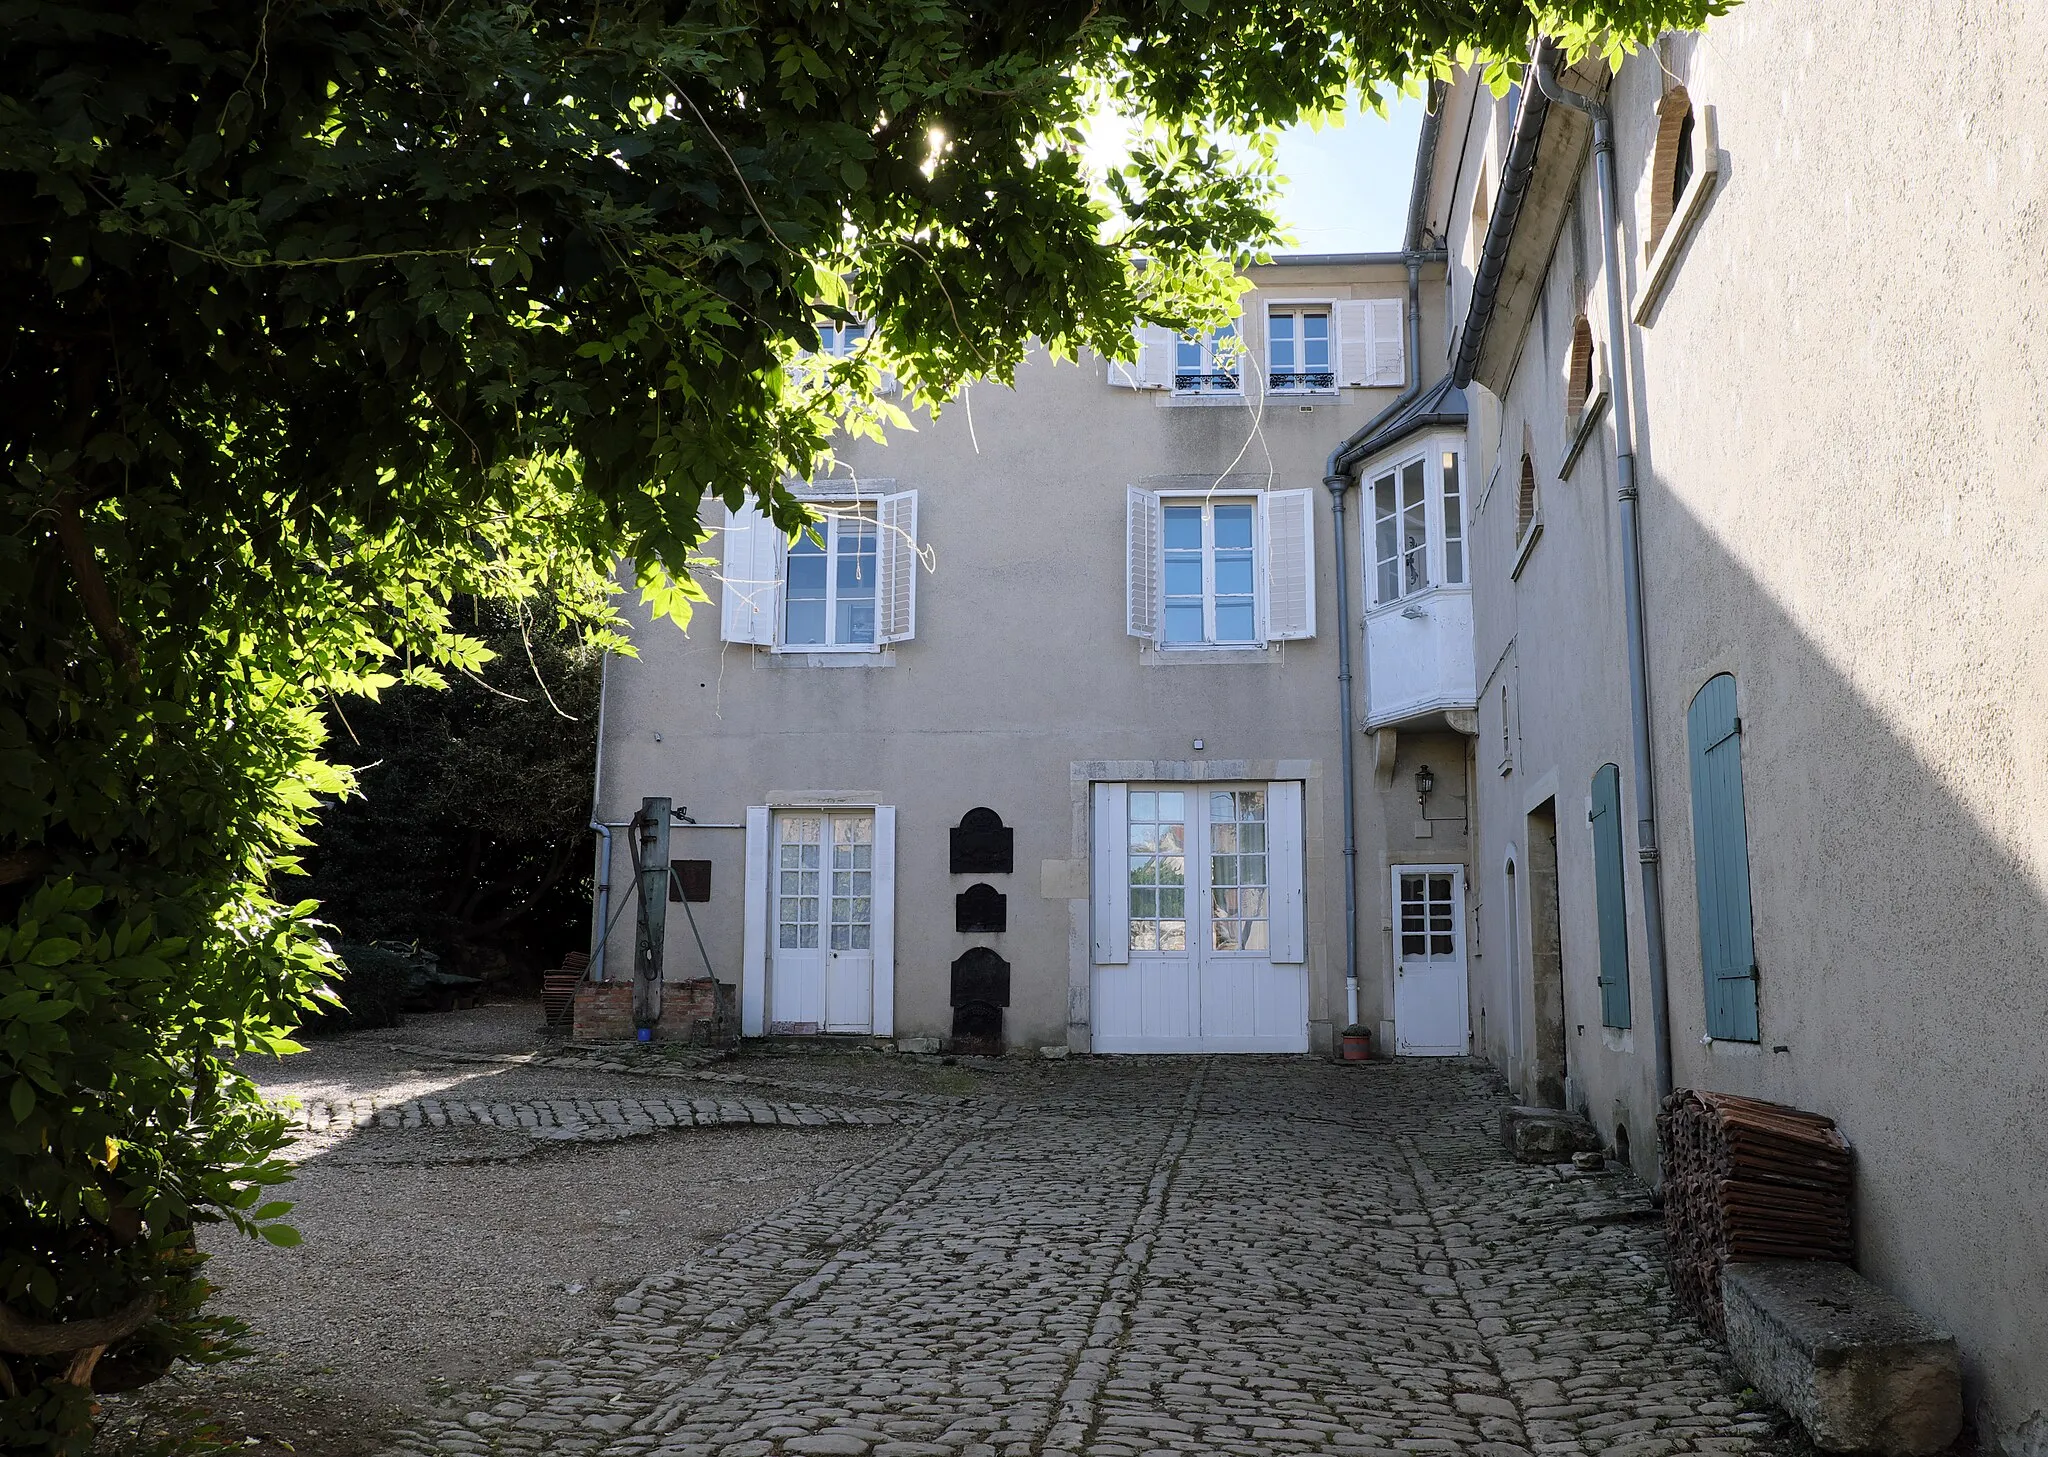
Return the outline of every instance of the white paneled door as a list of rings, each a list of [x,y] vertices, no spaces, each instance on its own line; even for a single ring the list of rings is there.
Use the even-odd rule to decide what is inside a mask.
[[[871,811],[779,811],[774,818],[771,923],[774,933],[769,954],[767,1019],[772,1033],[873,1033],[875,993],[874,923],[876,890],[875,817]]]
[[[1303,950],[1301,784],[1292,781],[1254,784],[1097,785],[1095,796],[1093,1047],[1097,1052],[1302,1052],[1307,1050],[1307,984]]]
[[[1469,1050],[1464,914],[1463,869],[1458,866],[1405,866],[1394,869],[1396,975],[1394,1003],[1397,1054],[1409,1056],[1462,1056]]]

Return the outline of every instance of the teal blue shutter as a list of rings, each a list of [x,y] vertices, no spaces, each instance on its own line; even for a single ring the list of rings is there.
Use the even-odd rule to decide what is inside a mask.
[[[1599,979],[1603,1025],[1615,1028],[1631,1027],[1631,1015],[1618,766],[1607,763],[1596,772],[1592,782],[1590,819],[1592,833],[1600,966]]]
[[[1687,712],[1694,837],[1707,1028],[1712,1037],[1743,1041],[1758,1041],[1759,1025],[1741,760],[1741,730],[1734,677],[1722,673],[1703,686]]]

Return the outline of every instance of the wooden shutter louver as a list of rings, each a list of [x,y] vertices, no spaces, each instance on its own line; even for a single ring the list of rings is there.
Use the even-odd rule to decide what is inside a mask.
[[[1152,641],[1158,636],[1160,612],[1160,558],[1161,506],[1158,494],[1129,487],[1127,497],[1127,634]]]
[[[1738,714],[1734,677],[1722,673],[1701,687],[1687,713],[1699,927],[1708,1035],[1751,1043],[1759,1037],[1757,986],[1741,757],[1742,726]]]
[[[878,544],[876,637],[879,645],[910,640],[915,634],[916,582],[920,562],[916,491],[908,491],[881,496],[877,503]]]
[[[1603,1025],[1620,1029],[1632,1026],[1627,943],[1619,778],[1618,766],[1609,763],[1596,772],[1593,781],[1589,816],[1593,851],[1599,954],[1599,979]]]
[[[1266,579],[1266,638],[1270,641],[1307,640],[1315,635],[1314,491],[1310,489],[1266,492],[1260,498]]]
[[[1093,961],[1099,965],[1120,965],[1129,963],[1129,920],[1128,787],[1121,783],[1097,783],[1092,786],[1091,848],[1091,912]]]

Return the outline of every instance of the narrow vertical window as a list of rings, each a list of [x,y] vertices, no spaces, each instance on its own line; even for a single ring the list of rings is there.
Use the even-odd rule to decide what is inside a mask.
[[[1464,584],[1465,576],[1459,467],[1459,455],[1454,451],[1445,451],[1441,457],[1442,485],[1442,523],[1445,546],[1444,580],[1447,585]]]
[[[1177,393],[1237,393],[1240,389],[1240,344],[1235,323],[1206,334],[1181,336],[1176,344],[1174,388]]]
[[[1187,797],[1185,791],[1132,791],[1128,800],[1129,947],[1132,952],[1186,951],[1186,863]]]
[[[1249,502],[1221,502],[1208,504],[1170,504],[1163,509],[1164,642],[1169,645],[1239,644],[1257,641],[1255,506]]]
[[[1330,314],[1327,308],[1275,309],[1268,313],[1268,388],[1278,392],[1326,390],[1336,387],[1331,351]]]
[[[1401,595],[1399,557],[1399,530],[1395,474],[1390,473],[1377,479],[1374,485],[1376,581],[1376,600],[1383,603],[1397,600]]]
[[[874,518],[858,510],[828,511],[812,531],[799,536],[788,550],[784,596],[783,642],[786,646],[865,647],[875,644],[878,537]]]
[[[1430,585],[1427,558],[1428,537],[1424,461],[1416,460],[1403,467],[1401,480],[1402,512],[1401,528],[1403,595],[1420,591]]]

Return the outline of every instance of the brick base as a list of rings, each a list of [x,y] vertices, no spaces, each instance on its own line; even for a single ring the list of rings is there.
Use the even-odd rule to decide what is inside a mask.
[[[730,1046],[738,1040],[738,988],[708,979],[663,983],[662,1015],[654,1031],[654,1040],[713,1046]],[[578,1041],[630,1041],[638,1039],[634,1018],[634,987],[631,981],[582,982],[575,991],[573,1038]]]

